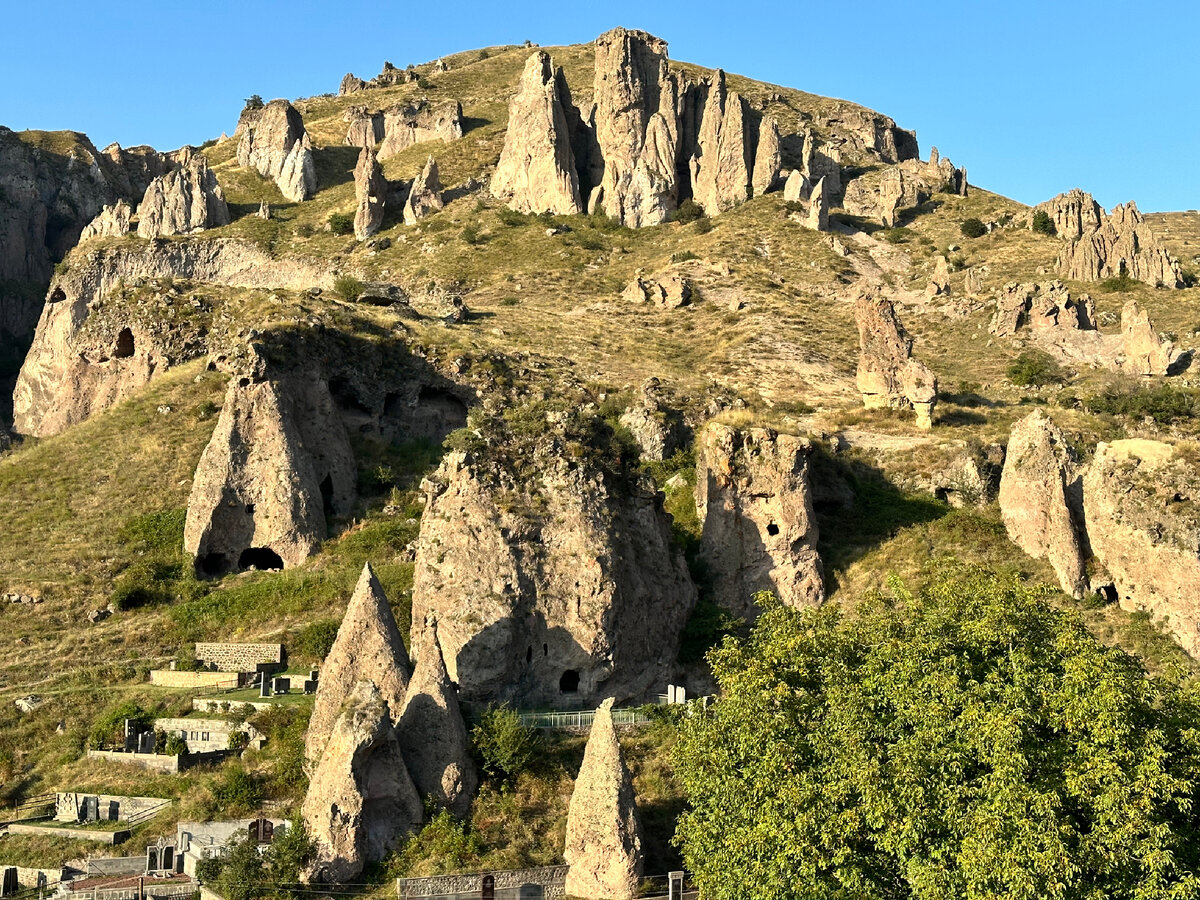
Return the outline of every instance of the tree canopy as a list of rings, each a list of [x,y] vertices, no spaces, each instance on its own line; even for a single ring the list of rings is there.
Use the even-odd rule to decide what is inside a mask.
[[[1194,692],[1178,680],[1151,680],[1135,658],[1097,642],[1074,615],[1048,604],[1048,589],[1027,588],[1014,578],[956,563],[938,565],[916,593],[893,581],[890,598],[872,596],[850,617],[832,606],[799,612],[771,602],[748,639],[727,641],[709,655],[723,693],[709,710],[685,720],[675,763],[692,807],[680,819],[676,840],[707,898],[1025,898],[1173,898],[1197,896],[1200,859],[1194,807],[1200,770],[1200,709]]]

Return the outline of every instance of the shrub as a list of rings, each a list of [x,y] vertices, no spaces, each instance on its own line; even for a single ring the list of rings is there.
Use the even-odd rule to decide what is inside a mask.
[[[507,207],[499,207],[496,212],[498,220],[504,225],[510,227],[517,227],[529,224],[530,217],[517,211]]]
[[[1093,413],[1125,416],[1141,419],[1149,417],[1160,424],[1169,424],[1190,419],[1198,412],[1195,394],[1166,383],[1146,387],[1132,380],[1121,379],[1112,381],[1099,393],[1086,399],[1085,406]]]
[[[472,730],[472,740],[485,772],[491,775],[506,778],[511,778],[527,768],[536,754],[540,744],[540,736],[535,729],[525,727],[521,724],[519,714],[506,706],[491,707],[483,713],[479,724]]]
[[[150,725],[152,718],[140,705],[131,700],[108,707],[93,723],[89,735],[89,747],[98,748],[110,745],[122,745],[124,740],[124,723],[126,719],[132,720],[140,727],[144,728]]]
[[[602,251],[607,249],[606,244],[598,235],[585,233],[580,233],[575,238],[573,243],[582,249],[592,251]]]
[[[264,102],[261,96],[262,95],[254,94],[245,100],[244,110],[253,110],[262,109],[264,106]]]
[[[693,252],[689,250],[674,252],[670,258],[672,263],[679,263],[698,259],[699,257]]]
[[[694,199],[688,198],[679,205],[675,215],[675,221],[685,224],[706,218],[706,214],[703,209]]]
[[[1127,292],[1136,288],[1139,283],[1135,279],[1131,278],[1127,271],[1122,271],[1119,275],[1103,280],[1098,286],[1099,290],[1109,293]]]
[[[327,656],[337,635],[339,619],[322,619],[306,624],[289,642],[289,656],[312,663],[319,663]]]
[[[258,808],[263,798],[262,782],[258,777],[249,773],[239,765],[231,765],[226,768],[213,784],[212,793],[223,812],[250,812]]]
[[[185,755],[190,751],[185,739],[177,733],[172,733],[167,735],[165,740],[162,744],[162,752],[169,756],[180,756]]]
[[[714,221],[710,218],[705,216],[695,221],[695,231],[699,234],[706,234],[712,231],[715,226]]]
[[[1063,381],[1063,375],[1057,362],[1049,355],[1041,351],[1028,350],[1021,353],[1005,372],[1012,383],[1019,386],[1042,386]]]
[[[1057,233],[1056,227],[1051,217],[1043,210],[1039,210],[1034,213],[1032,220],[1032,230],[1037,233],[1049,236],[1055,236]]]
[[[314,227],[309,223],[305,222],[296,226],[295,231],[296,234],[301,237],[308,238],[314,234]]]
[[[477,245],[483,242],[484,238],[480,231],[478,226],[474,223],[469,223],[461,229],[460,236],[463,241],[470,245]]]
[[[910,235],[906,227],[894,227],[880,230],[877,234],[890,243],[895,244],[906,243],[909,239]]]
[[[352,234],[354,229],[354,218],[351,214],[345,213],[331,213],[328,218],[328,222],[332,233],[338,235],[345,235]]]
[[[230,751],[239,752],[245,750],[249,743],[249,737],[247,732],[243,731],[234,731],[229,733],[227,747]]]
[[[972,217],[963,221],[960,226],[960,230],[963,235],[968,238],[978,238],[988,233],[987,227],[980,219]]]
[[[333,288],[335,293],[345,300],[350,301],[354,300],[361,295],[365,288],[364,282],[350,275],[342,275],[335,279]]]

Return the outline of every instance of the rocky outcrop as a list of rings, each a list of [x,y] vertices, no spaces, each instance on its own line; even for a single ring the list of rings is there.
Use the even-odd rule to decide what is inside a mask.
[[[694,198],[710,216],[738,205],[749,198],[751,161],[746,132],[746,105],[740,95],[726,88],[724,71],[717,70],[708,92],[698,139],[698,148],[691,161]]]
[[[1129,374],[1145,376],[1155,375],[1160,376],[1166,375],[1169,369],[1179,355],[1172,341],[1161,338],[1150,322],[1148,314],[1142,309],[1136,300],[1130,300],[1124,305],[1121,315],[1121,333],[1124,356],[1122,367]]]
[[[348,129],[344,141],[347,145],[374,149],[384,138],[384,118],[382,112],[371,113],[366,105],[354,105],[347,108],[343,115],[343,120],[348,123]]]
[[[657,691],[675,658],[680,634],[696,598],[684,562],[673,547],[660,496],[631,481],[603,474],[591,456],[578,454],[581,445],[548,420],[536,446],[515,453],[519,460],[451,452],[424,486],[427,498],[417,545],[413,595],[414,644],[419,644],[427,617],[435,616],[448,673],[466,700],[577,707],[607,695],[629,700]],[[537,478],[515,475],[516,466],[532,466]]]
[[[314,846],[313,859],[306,873],[308,880],[329,883],[344,883],[360,875],[366,865],[383,859],[407,834],[417,829],[424,819],[422,804],[405,766],[395,734],[389,704],[370,680],[360,680],[354,685],[327,738],[303,802],[302,817]]]
[[[951,290],[948,259],[943,255],[936,256],[934,271],[931,276],[925,292],[926,297],[930,299],[935,297],[949,294]]]
[[[470,752],[470,742],[458,701],[456,687],[449,679],[437,635],[436,620],[429,620],[420,633],[422,643],[414,646],[416,661],[397,726],[397,736],[406,764],[420,795],[429,798],[458,817],[465,818],[478,785],[478,776]]]
[[[186,147],[180,167],[154,179],[147,189],[138,209],[138,235],[144,238],[152,238],[181,234],[187,234],[229,224],[231,220],[224,194],[213,171],[209,168],[205,156]]]
[[[1145,440],[1123,440],[1099,444],[1083,479],[1084,506],[1092,550],[1113,579],[1119,602],[1124,609],[1147,612],[1192,656],[1200,655],[1200,522],[1194,510],[1200,495],[1200,472],[1169,444]]]
[[[763,428],[739,429],[713,422],[705,427],[697,443],[696,505],[703,526],[701,549],[712,576],[714,597],[721,606],[750,621],[760,612],[753,599],[756,592],[771,591],[786,605],[797,608],[819,605],[824,599],[823,569],[817,550],[818,532],[809,477],[810,443],[804,439]]]
[[[806,178],[800,170],[792,170],[786,178],[783,193],[784,203],[800,203],[808,201],[811,190],[811,186]]]
[[[373,684],[389,707],[394,721],[399,721],[409,686],[410,662],[388,600],[368,562],[363,569],[340,624],[336,638],[320,669],[320,678],[306,737],[306,759],[314,765],[320,758],[340,711],[359,680],[366,679]]]
[[[261,175],[274,180],[286,199],[297,202],[307,199],[316,191],[316,175],[311,143],[299,112],[286,100],[278,99],[270,102],[247,118],[244,124],[239,122],[240,136],[237,151],[238,165],[254,169]]]
[[[989,326],[990,332],[998,336],[1011,336],[1025,325],[1035,332],[1095,331],[1095,312],[1093,299],[1087,293],[1074,300],[1063,283],[1056,280],[1042,283],[1007,283],[997,295],[996,310]]]
[[[620,416],[620,421],[632,434],[640,449],[644,459],[665,460],[672,456],[683,444],[686,430],[680,415],[669,406],[658,378],[650,378],[641,386],[639,398]]]
[[[382,117],[382,136],[378,151],[379,160],[385,160],[415,145],[428,142],[451,142],[463,136],[463,116],[461,104],[453,99],[435,105],[422,98],[414,103],[398,104],[374,115]]]
[[[509,119],[503,150],[490,184],[490,193],[516,210],[527,213],[575,214],[583,211],[574,153],[572,148],[570,117],[577,116],[561,69],[555,69],[547,52],[539,51],[527,61],[517,93],[510,104]]]
[[[1078,464],[1062,432],[1041,410],[1028,415],[1013,426],[1009,439],[999,491],[999,504],[1005,526],[1012,541],[1033,558],[1046,558],[1054,568],[1063,592],[1080,599],[1088,588],[1085,562],[1089,555],[1083,517],[1083,498]]]
[[[99,214],[83,228],[79,238],[80,243],[97,237],[120,237],[129,233],[133,209],[131,205],[124,200],[118,200],[115,204],[105,205]]]
[[[202,341],[189,352],[178,355],[163,350],[169,340],[138,340],[140,330],[129,325],[135,345],[132,355],[114,346],[118,331],[93,336],[91,325],[103,303],[121,284],[139,279],[176,278],[238,287],[306,290],[313,286],[330,287],[332,280],[327,268],[289,257],[275,258],[250,244],[230,239],[81,248],[70,256],[67,267],[51,282],[34,340],[18,378],[14,394],[14,421],[17,432],[37,436],[52,435],[127,397],[168,366],[205,352]]]
[[[1110,214],[1101,216],[1100,226],[1086,229],[1078,238],[1070,240],[1059,256],[1058,265],[1061,277],[1082,281],[1097,281],[1126,275],[1136,281],[1173,288],[1183,287],[1180,263],[1164,249],[1133,202],[1113,208]]]
[[[937,380],[930,369],[912,357],[913,341],[901,324],[891,301],[883,297],[876,291],[867,291],[857,300],[855,309],[860,341],[860,355],[856,379],[865,407],[910,407],[915,410],[919,427],[930,428],[937,397]]]
[[[363,147],[356,165],[354,178],[356,201],[356,212],[354,222],[354,232],[357,240],[362,241],[376,233],[382,225],[388,188],[388,184],[373,152],[369,147]]]
[[[813,230],[825,232],[829,230],[829,200],[826,191],[825,177],[821,177],[813,187],[810,195],[807,222],[807,227]]]
[[[198,573],[214,576],[248,568],[281,568],[297,565],[311,555],[328,535],[328,518],[349,513],[355,495],[356,469],[348,440],[325,380],[314,374],[292,374],[283,379],[272,379],[259,372],[232,380],[216,428],[197,465],[189,500],[184,535],[184,548],[195,560]]]
[[[343,96],[363,90],[368,87],[367,82],[351,73],[347,73],[343,78],[339,86],[338,95]]]
[[[1076,188],[1035,206],[1031,211],[1026,226],[1032,231],[1037,213],[1045,212],[1053,224],[1057,235],[1065,240],[1072,241],[1078,240],[1085,234],[1099,229],[1104,219],[1104,212],[1091,194]]]
[[[651,303],[662,308],[673,309],[686,305],[692,298],[692,290],[690,282],[682,275],[677,272],[664,272],[652,278],[635,277],[622,292],[622,298],[629,302],[638,303]]]
[[[861,107],[842,102],[838,108],[815,118],[816,124],[834,136],[837,148],[875,159],[881,162],[895,164],[910,160],[918,162],[919,150],[915,133],[898,127],[891,118]]]
[[[582,765],[574,787],[568,811],[564,858],[569,867],[565,884],[566,894],[583,900],[631,900],[636,896],[643,868],[641,829],[631,780],[612,721],[612,698],[600,704],[591,728]]]
[[[752,194],[756,197],[772,191],[778,186],[782,163],[781,139],[777,123],[774,118],[765,118],[761,125],[755,153],[752,177]]]
[[[437,164],[431,155],[426,164],[411,186],[404,208],[403,215],[405,225],[413,225],[426,216],[443,208],[444,204]]]
[[[842,205],[851,214],[879,220],[885,227],[895,227],[902,211],[917,207],[931,199],[937,192],[966,195],[968,191],[966,170],[956,167],[933,148],[929,160],[925,162],[911,158],[877,172],[869,172],[850,181],[845,187]]]

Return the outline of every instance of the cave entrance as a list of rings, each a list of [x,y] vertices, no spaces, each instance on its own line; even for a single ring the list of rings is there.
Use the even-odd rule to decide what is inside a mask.
[[[334,497],[334,488],[331,474],[327,474],[320,484],[320,491],[322,499],[323,511],[327,523],[331,520],[334,514],[333,495]]]
[[[580,681],[580,673],[576,670],[566,670],[560,678],[559,687],[561,693],[568,694],[573,694],[578,692]]]
[[[126,327],[118,333],[113,353],[113,357],[117,359],[123,359],[133,357],[135,348],[134,336],[130,328]]]
[[[228,561],[224,553],[213,552],[198,558],[195,564],[198,574],[204,577],[216,577],[225,573],[228,569]]]
[[[238,568],[243,570],[253,568],[260,570],[281,570],[284,566],[283,561],[277,553],[268,547],[249,547],[240,554],[238,562]]]
[[[779,533],[779,527],[775,522],[770,522],[767,526],[767,531],[768,535],[773,536],[777,536]]]

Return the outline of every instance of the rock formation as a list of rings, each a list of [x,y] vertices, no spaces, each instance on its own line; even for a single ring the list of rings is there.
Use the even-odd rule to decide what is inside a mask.
[[[306,737],[306,758],[311,765],[320,759],[340,712],[358,681],[365,679],[370,681],[390,710],[393,721],[399,721],[409,686],[410,662],[390,606],[381,586],[368,563],[364,567],[347,607],[334,642],[321,667],[317,691]]]
[[[1145,376],[1153,375],[1164,376],[1178,355],[1172,341],[1160,338],[1150,322],[1148,314],[1143,311],[1136,300],[1130,300],[1124,305],[1121,315],[1121,331],[1124,356],[1123,369],[1130,374]]]
[[[648,279],[637,276],[623,290],[622,297],[629,302],[640,303],[650,302],[663,308],[674,309],[685,305],[691,300],[692,290],[690,282],[678,272],[664,272],[652,279]]]
[[[972,266],[967,268],[964,277],[964,289],[968,297],[975,297],[984,293],[984,287],[980,266]]]
[[[463,134],[463,117],[461,103],[451,100],[434,105],[423,99],[412,103],[401,103],[373,115],[372,132],[379,135],[378,159],[385,160],[417,144],[436,141],[444,143],[459,139]],[[381,126],[373,124],[380,116],[383,122]]]
[[[748,152],[745,102],[738,93],[726,90],[724,71],[717,70],[708,92],[698,139],[698,149],[691,162],[694,198],[710,216],[740,204],[749,198],[751,157]]]
[[[825,177],[821,177],[813,187],[810,195],[807,225],[810,229],[818,231],[829,231],[829,204],[825,184]]]
[[[892,302],[873,291],[866,291],[856,302],[856,318],[860,341],[860,354],[856,380],[866,408],[908,406],[915,410],[919,427],[930,428],[937,397],[937,379],[928,367],[911,357],[913,340],[903,328],[895,312]]]
[[[307,871],[308,880],[330,883],[348,882],[361,874],[366,864],[380,861],[408,834],[422,825],[423,806],[405,766],[395,734],[389,705],[373,683],[362,679],[355,683],[327,737],[303,803],[302,816],[314,846],[314,858]]]
[[[80,243],[96,237],[120,237],[129,233],[133,209],[131,205],[124,200],[118,200],[115,204],[105,205],[99,214],[83,228],[79,239]]]
[[[819,605],[824,599],[823,569],[817,550],[818,533],[809,478],[810,443],[804,439],[763,428],[739,429],[713,422],[704,428],[697,443],[696,509],[703,524],[701,547],[712,577],[714,598],[721,606],[750,621],[759,613],[752,596],[759,591],[771,591],[785,604],[796,608]]]
[[[1034,206],[1030,213],[1026,227],[1032,230],[1035,217],[1038,212],[1045,212],[1053,224],[1057,235],[1067,241],[1076,241],[1085,234],[1099,229],[1104,219],[1104,212],[1091,195],[1077,188]]]
[[[354,222],[354,231],[356,240],[363,241],[378,231],[383,222],[388,185],[374,152],[368,147],[364,147],[360,153],[355,170],[354,181],[357,207]]]
[[[366,105],[354,105],[347,108],[343,115],[343,120],[348,123],[348,129],[344,141],[347,145],[373,149],[384,139],[383,118],[383,113],[371,113]]]
[[[442,186],[440,181],[437,164],[431,155],[422,171],[416,178],[411,187],[404,207],[403,216],[405,225],[413,225],[429,214],[443,208]]]
[[[327,536],[329,516],[348,514],[355,491],[356,469],[348,440],[324,379],[314,376],[274,380],[257,375],[232,379],[215,430],[198,463],[189,499],[183,544],[201,574],[218,575],[250,567],[277,568],[297,565],[311,555]]]
[[[1012,541],[1033,558],[1047,558],[1054,569],[1064,593],[1080,599],[1088,587],[1085,563],[1089,555],[1084,527],[1081,485],[1078,465],[1062,431],[1039,409],[1012,426],[999,491],[999,504],[1005,526]]]
[[[1200,525],[1193,509],[1200,496],[1200,472],[1167,444],[1149,440],[1122,440],[1099,444],[1083,479],[1084,506],[1092,550],[1113,579],[1120,604],[1124,609],[1149,612],[1192,657],[1200,653]]]
[[[240,166],[253,168],[263,176],[274,180],[286,199],[297,202],[307,199],[316,191],[316,175],[310,140],[299,112],[286,100],[273,100],[247,117],[243,128],[239,122],[240,137],[237,149],[237,161]]]
[[[640,447],[642,458],[654,460],[667,460],[684,442],[684,427],[680,415],[668,406],[657,378],[650,378],[641,386],[639,399],[620,416],[620,423],[628,428]]]
[[[367,88],[367,82],[353,75],[353,73],[347,73],[340,82],[338,95],[343,96],[363,90]]]
[[[490,185],[492,195],[504,201],[513,209],[527,213],[575,214],[583,211],[571,137],[570,117],[576,115],[561,69],[555,69],[547,52],[539,51],[527,60],[517,93],[510,104],[508,125],[503,149]]]
[[[935,262],[935,268],[926,289],[925,296],[931,298],[949,294],[951,289],[948,260],[944,255],[937,255]]]
[[[780,133],[775,119],[767,118],[762,122],[755,152],[752,177],[752,194],[757,197],[774,190],[777,186],[780,175],[782,162]]]
[[[612,719],[613,699],[602,701],[596,712],[586,747],[583,762],[573,790],[568,812],[564,858],[569,868],[565,884],[566,893],[581,900],[631,900],[636,896],[643,867],[641,830],[631,778],[625,764]]]
[[[465,818],[478,784],[478,777],[470,752],[470,742],[458,701],[456,688],[448,676],[437,634],[436,620],[430,620],[420,633],[421,643],[413,647],[416,661],[397,726],[397,736],[406,764],[420,795],[429,797],[458,817]]]
[[[809,198],[811,187],[806,178],[800,170],[792,170],[786,179],[783,192],[783,198],[786,203],[792,203],[807,202]]]
[[[966,170],[957,168],[946,158],[940,157],[934,149],[927,163],[911,157],[884,169],[881,173],[869,172],[850,181],[845,187],[842,205],[850,214],[879,219],[886,227],[894,227],[902,210],[920,206],[939,192],[966,195],[968,190]]]
[[[1082,281],[1099,281],[1125,274],[1132,279],[1152,285],[1161,285],[1171,288],[1183,287],[1180,263],[1164,249],[1133,203],[1114,207],[1110,214],[1101,216],[1101,222],[1097,227],[1086,228],[1078,238],[1069,240],[1058,258],[1059,271],[1063,278]],[[1065,225],[1072,234],[1074,223],[1069,214]],[[1085,212],[1082,222],[1090,222],[1090,213]]]
[[[189,233],[230,224],[231,219],[224,195],[215,174],[209,167],[203,154],[186,148],[180,167],[154,179],[148,187],[138,209],[138,235],[144,238],[152,238]]]
[[[332,279],[325,267],[293,258],[277,258],[250,244],[232,239],[215,239],[81,248],[70,255],[67,267],[53,278],[32,345],[15,386],[13,411],[16,431],[40,437],[54,434],[127,397],[168,366],[204,353],[204,339],[190,341],[181,322],[152,336],[135,323],[109,320],[104,327],[93,327],[106,301],[121,284],[137,279],[184,279],[238,287],[304,290],[314,286],[330,287]],[[131,356],[115,342],[125,326],[131,329],[135,347]]]
[[[1095,314],[1094,303],[1090,295],[1084,294],[1073,300],[1069,291],[1060,280],[1039,283],[1007,283],[997,295],[997,307],[989,326],[990,332],[998,336],[1014,335],[1022,326],[1028,325],[1034,332],[1058,331],[1056,332],[1095,331]]]
[[[658,691],[675,656],[681,631],[696,598],[684,562],[672,545],[661,497],[632,483],[610,482],[590,457],[568,455],[569,439],[549,423],[536,449],[520,452],[521,461],[451,452],[424,485],[427,499],[417,544],[413,594],[414,645],[418,645],[427,616],[435,615],[448,673],[468,701],[513,701],[526,705],[579,705],[607,695],[627,699]],[[514,480],[514,465],[535,466],[538,478]]]

